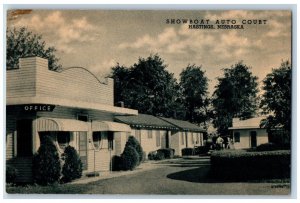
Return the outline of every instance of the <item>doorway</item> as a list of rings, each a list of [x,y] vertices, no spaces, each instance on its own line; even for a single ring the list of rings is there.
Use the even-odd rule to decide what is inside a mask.
[[[253,148],[257,146],[257,132],[255,131],[251,131],[250,134],[250,139],[251,143],[249,144],[251,144],[251,148]]]
[[[20,157],[28,157],[32,156],[32,120],[30,119],[25,119],[23,120],[18,120],[17,123],[17,156]]]

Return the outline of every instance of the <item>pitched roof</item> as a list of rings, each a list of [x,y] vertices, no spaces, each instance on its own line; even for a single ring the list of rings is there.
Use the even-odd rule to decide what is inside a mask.
[[[156,128],[169,129],[177,129],[179,128],[157,117],[151,115],[143,114],[137,114],[139,115],[127,116],[115,116],[115,120],[129,125],[133,127]]]
[[[240,120],[236,118],[233,119],[233,126],[228,129],[250,129],[261,128],[260,125],[261,120],[267,118],[263,116],[260,117],[250,118],[251,119],[244,120]]]
[[[202,132],[206,132],[206,130],[194,124],[187,121],[180,120],[169,118],[160,117],[160,119],[161,119],[170,123],[174,125],[183,130],[187,131]]]

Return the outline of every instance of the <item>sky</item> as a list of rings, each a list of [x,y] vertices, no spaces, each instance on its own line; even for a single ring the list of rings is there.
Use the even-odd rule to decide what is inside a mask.
[[[228,68],[240,61],[250,67],[254,75],[258,76],[260,84],[266,75],[271,72],[272,68],[278,68],[283,60],[291,60],[291,11],[262,11],[240,10],[216,11],[199,11],[194,10],[184,11],[150,11],[126,10],[120,11],[106,10],[33,10],[20,13],[9,13],[7,24],[8,29],[25,26],[31,31],[42,35],[48,46],[54,46],[58,50],[56,55],[60,58],[60,63],[65,67],[78,66],[86,68],[99,77],[103,77],[110,73],[110,69],[118,63],[128,67],[137,62],[139,57],[145,58],[152,54],[158,54],[167,65],[167,70],[172,73],[178,79],[181,71],[190,64],[201,66],[209,80],[209,91],[211,95],[217,82],[216,78],[222,76],[224,68]],[[229,25],[236,21],[235,25],[243,25],[243,29],[189,29],[189,24],[182,24],[182,18],[200,22],[203,20],[217,28],[216,20],[230,20]],[[181,23],[170,24],[171,19],[180,19]],[[266,23],[254,24],[253,20],[261,20]],[[242,24],[243,20],[252,24]]]

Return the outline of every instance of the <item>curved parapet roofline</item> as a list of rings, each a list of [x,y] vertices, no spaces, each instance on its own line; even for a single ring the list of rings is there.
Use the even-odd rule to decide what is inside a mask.
[[[63,68],[56,72],[62,73],[61,72],[67,71],[71,69],[81,69],[87,72],[93,76],[100,84],[104,84],[107,85],[108,83],[109,82],[105,82],[107,83],[100,81],[98,77],[93,73],[87,69],[82,67],[78,67],[74,66],[76,67],[71,67]]]

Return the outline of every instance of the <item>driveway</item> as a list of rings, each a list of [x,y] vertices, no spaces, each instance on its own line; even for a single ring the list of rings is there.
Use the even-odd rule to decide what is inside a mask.
[[[198,158],[181,159],[177,159],[158,162],[154,162],[151,164],[157,165],[152,170],[148,170],[130,175],[112,178],[104,180],[100,180],[89,184],[84,193],[93,194],[158,194],[181,195],[189,194],[190,195],[288,195],[290,191],[289,183],[281,183],[277,181],[269,182],[224,182],[216,180],[211,180],[208,176],[210,161],[208,157],[196,157]]]

